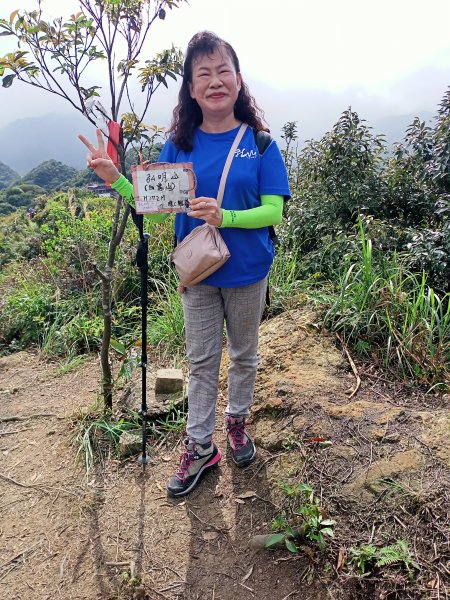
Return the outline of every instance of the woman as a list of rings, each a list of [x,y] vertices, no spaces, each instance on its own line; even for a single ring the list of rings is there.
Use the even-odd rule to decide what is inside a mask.
[[[223,328],[225,321],[230,365],[228,372],[228,404],[225,412],[228,443],[233,461],[239,468],[251,464],[257,451],[245,427],[252,403],[257,367],[258,330],[265,300],[268,273],[273,260],[274,251],[267,227],[281,223],[284,199],[289,199],[289,188],[285,166],[276,143],[272,141],[261,157],[258,151],[254,132],[264,129],[261,113],[242,78],[236,53],[229,44],[211,32],[200,32],[191,39],[187,50],[182,84],[167,141],[160,155],[160,162],[192,162],[197,180],[196,198],[190,202],[190,213],[178,213],[175,218],[175,232],[179,242],[197,226],[205,222],[219,228],[231,254],[230,259],[218,270],[200,283],[186,290],[182,296],[186,333],[186,345],[190,371],[188,396],[189,402],[185,447],[178,470],[169,481],[168,494],[181,497],[193,490],[206,472],[220,461],[221,453],[213,441],[219,372],[222,352]],[[133,199],[133,188],[126,178],[118,173],[105,151],[101,133],[97,131],[99,146],[95,148],[81,135],[80,139],[89,147],[88,164],[102,179],[113,182],[112,187],[128,200]],[[238,130],[243,122],[249,125],[235,153],[226,184],[222,206],[217,205],[216,196],[224,164]],[[161,221],[161,215],[156,215],[153,220]]]

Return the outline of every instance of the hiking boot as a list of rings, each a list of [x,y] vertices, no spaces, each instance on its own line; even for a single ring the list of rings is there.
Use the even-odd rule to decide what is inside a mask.
[[[235,465],[242,467],[246,466],[252,462],[256,454],[256,449],[252,440],[245,429],[245,418],[229,416],[227,418],[227,437],[231,452],[232,459]]]
[[[195,443],[194,441],[187,439],[184,441],[185,447],[185,451],[182,456],[179,469],[176,473],[170,480],[168,484],[167,489],[169,495],[175,497],[186,495],[195,489],[207,471],[217,465],[221,458],[221,452],[213,442],[202,444]]]

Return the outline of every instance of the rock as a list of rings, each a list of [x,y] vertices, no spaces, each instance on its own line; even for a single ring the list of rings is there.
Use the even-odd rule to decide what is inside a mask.
[[[252,411],[254,415],[255,415],[261,412],[267,413],[278,412],[284,409],[286,409],[290,406],[286,399],[271,397],[267,397],[260,400],[258,399],[253,406]]]
[[[181,369],[158,369],[156,375],[155,390],[155,394],[172,394],[183,391],[184,381],[183,375]]]
[[[293,385],[289,381],[281,380],[277,382],[276,387],[276,391],[278,396],[285,396],[293,393]]]
[[[403,412],[401,408],[398,408],[386,403],[376,403],[363,400],[348,403],[344,405],[330,405],[327,410],[331,416],[338,418],[351,418],[359,421],[365,419],[377,425],[385,425],[389,422],[392,422]]]
[[[382,479],[394,478],[406,472],[412,472],[422,469],[424,462],[424,456],[419,450],[409,450],[404,452],[398,452],[388,457],[375,462],[352,482],[346,485],[342,489],[344,496],[351,497],[358,494],[363,494],[364,489],[368,490],[373,493],[380,493],[380,488],[378,481]]]
[[[369,439],[372,439],[382,443],[398,443],[401,438],[400,433],[394,432],[390,434],[386,434],[386,428],[378,428],[370,428],[366,434]]]
[[[288,427],[289,418],[282,421],[269,418],[259,418],[253,425],[254,439],[256,444],[270,451],[277,451],[283,448],[283,443],[292,431],[290,427]]]
[[[250,539],[248,544],[250,548],[255,549],[262,549],[266,548],[266,544],[274,534],[260,534],[254,536]],[[292,534],[291,539],[297,540],[303,540],[305,535],[304,528],[302,527],[292,529]],[[285,542],[284,538],[271,545],[272,548],[285,548]]]
[[[139,454],[142,449],[142,430],[133,430],[122,433],[119,443],[119,453],[121,458],[125,458],[132,455]]]
[[[447,410],[430,413],[430,419],[424,419],[423,422],[425,426],[419,437],[419,439],[429,447],[437,458],[445,464],[450,467],[450,438],[449,434],[450,430],[450,416]]]
[[[330,446],[329,453],[337,458],[342,459],[350,460],[350,459],[354,458],[357,453],[355,449],[351,447],[342,445]]]
[[[152,419],[163,416],[175,408],[180,408],[187,404],[187,397],[184,391],[184,381],[181,369],[160,369],[154,372],[149,368],[147,372],[147,415],[149,419]],[[118,404],[121,408],[127,407],[137,412],[141,410],[142,395],[140,372],[133,377],[132,381],[124,390]],[[156,394],[156,389],[160,390],[169,389],[176,391],[164,393],[161,391]]]

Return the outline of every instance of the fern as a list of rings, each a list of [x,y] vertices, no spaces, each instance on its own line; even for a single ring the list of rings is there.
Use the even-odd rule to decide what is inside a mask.
[[[377,553],[375,566],[379,567],[388,566],[402,561],[408,570],[411,565],[418,568],[412,559],[410,551],[407,542],[403,540],[398,540],[396,543],[391,545],[380,548]]]
[[[392,565],[396,563],[403,563],[409,572],[411,566],[417,569],[420,569],[419,565],[413,561],[407,542],[403,540],[399,540],[393,544],[381,548],[377,548],[371,544],[362,545],[360,548],[350,548],[351,557],[351,561],[356,563],[357,569],[363,575],[366,571],[367,567],[374,566],[379,568]]]

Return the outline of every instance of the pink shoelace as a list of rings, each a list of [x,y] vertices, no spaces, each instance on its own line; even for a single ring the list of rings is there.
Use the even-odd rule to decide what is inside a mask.
[[[185,442],[186,450],[182,455],[179,469],[176,474],[176,477],[183,482],[186,478],[186,474],[194,459],[194,454],[195,446],[191,446],[189,449],[189,443]]]
[[[246,446],[245,437],[245,421],[229,418],[228,432],[232,440],[234,446],[236,450],[239,450]]]

